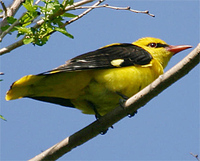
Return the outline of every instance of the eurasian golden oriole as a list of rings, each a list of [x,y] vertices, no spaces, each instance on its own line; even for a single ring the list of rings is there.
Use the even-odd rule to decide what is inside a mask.
[[[129,97],[135,94],[156,79],[159,75],[163,74],[163,70],[172,56],[181,51],[191,47],[188,45],[181,45],[175,46],[169,45],[165,42],[159,39],[150,37],[142,38],[132,43],[118,43],[112,44],[76,57],[69,60],[64,64],[52,70],[36,75],[29,75],[25,76],[13,83],[6,95],[6,100],[11,100],[26,97],[70,107],[74,107],[83,111],[83,113],[90,114],[98,114],[103,115],[115,108],[119,103],[120,98],[123,96]]]

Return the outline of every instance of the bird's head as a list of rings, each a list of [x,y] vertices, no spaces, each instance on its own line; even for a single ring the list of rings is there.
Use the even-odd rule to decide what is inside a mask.
[[[144,37],[146,38],[142,38],[134,42],[133,43],[133,44],[143,48],[144,49],[150,53],[154,59],[158,60],[163,67],[164,69],[167,66],[168,62],[172,56],[181,51],[193,47],[189,45],[176,45],[178,46],[169,45],[164,41],[160,39],[156,38],[148,37]]]

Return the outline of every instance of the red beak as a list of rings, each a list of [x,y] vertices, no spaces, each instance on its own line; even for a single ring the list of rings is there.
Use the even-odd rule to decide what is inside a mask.
[[[179,45],[175,46],[171,45],[166,48],[168,51],[175,53],[172,55],[174,55],[179,52],[189,48],[192,48],[192,46],[188,45]]]

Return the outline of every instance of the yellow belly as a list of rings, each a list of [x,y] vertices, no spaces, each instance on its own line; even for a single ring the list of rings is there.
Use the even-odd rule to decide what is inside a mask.
[[[94,112],[90,105],[90,103],[92,103],[100,114],[103,115],[115,108],[119,104],[119,100],[121,97],[116,93],[118,92],[126,96],[130,97],[135,94],[149,84],[154,81],[157,77],[163,73],[163,69],[161,65],[155,61],[153,60],[150,65],[138,66],[134,66],[119,68],[100,70],[90,73],[94,76],[88,86],[83,89],[84,91],[84,95],[81,95],[77,98],[72,100],[72,102],[75,106],[76,108],[81,109],[83,113],[90,114],[94,114]]]

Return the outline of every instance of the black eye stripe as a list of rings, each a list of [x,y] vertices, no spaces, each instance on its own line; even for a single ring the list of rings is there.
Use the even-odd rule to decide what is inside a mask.
[[[166,47],[170,45],[158,43],[157,44],[156,48],[162,47]]]

